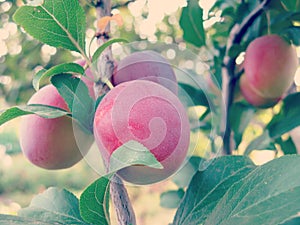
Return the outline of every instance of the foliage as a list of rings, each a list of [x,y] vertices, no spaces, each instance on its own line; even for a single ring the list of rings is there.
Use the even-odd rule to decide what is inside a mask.
[[[161,195],[161,207],[178,208],[173,223],[174,225],[203,224],[298,224],[300,185],[299,179],[300,161],[293,138],[284,136],[300,125],[299,92],[289,94],[277,105],[273,109],[275,113],[270,120],[260,125],[264,131],[249,142],[245,141],[245,130],[249,128],[263,110],[255,108],[239,98],[234,99],[234,93],[239,92],[237,83],[243,71],[235,61],[245,50],[249,43],[257,37],[270,33],[278,34],[294,45],[300,46],[299,30],[300,16],[299,0],[249,1],[228,0],[224,1],[217,0],[210,10],[207,19],[203,19],[203,10],[196,0],[190,0],[182,9],[179,21],[183,34],[184,41],[201,49],[210,47],[214,57],[208,63],[216,78],[213,82],[224,84],[222,66],[227,70],[231,80],[228,87],[229,95],[227,110],[222,117],[232,130],[229,137],[233,136],[233,146],[237,153],[242,152],[247,155],[256,150],[271,150],[279,153],[278,145],[286,156],[279,157],[261,166],[255,166],[247,156],[225,156],[209,160],[193,156],[178,175],[173,177],[174,183],[178,186],[178,190],[167,191]],[[18,216],[0,215],[0,223],[21,224],[32,224],[34,218],[35,224],[69,223],[76,224],[110,224],[109,205],[111,179],[116,175],[117,171],[128,166],[137,164],[161,168],[160,164],[148,150],[136,142],[128,142],[115,151],[112,157],[122,164],[112,162],[107,175],[99,178],[85,189],[78,200],[71,192],[52,187],[34,198],[29,206],[21,210]],[[76,0],[49,0],[38,6],[22,6],[14,13],[14,19],[30,35],[39,41],[57,48],[62,48],[80,53],[90,67],[112,43],[127,41],[121,38],[112,39],[97,49],[91,59],[86,51],[86,17],[84,8]],[[51,83],[55,86],[68,105],[70,112],[47,106],[39,105],[17,106],[0,111],[0,125],[20,116],[28,114],[36,114],[50,119],[67,115],[78,121],[81,126],[89,132],[93,132],[92,122],[95,110],[103,96],[96,101],[89,97],[87,87],[81,80],[85,68],[65,60],[54,66],[50,63],[47,67],[36,74],[33,80],[33,86],[37,89],[44,78],[50,78]],[[198,119],[212,127],[211,112],[208,101],[203,90],[181,82],[180,85],[191,97],[195,106],[201,106],[208,109]],[[35,52],[41,45],[33,40],[27,42]],[[218,19],[212,25],[204,28],[204,23],[210,19]],[[17,59],[8,57],[5,65],[16,63]],[[225,133],[220,125],[216,131],[221,138]],[[36,58],[26,60],[26,65],[40,61]],[[201,126],[196,128],[208,136],[212,143],[211,137]],[[131,147],[141,150],[134,153],[128,151]],[[187,175],[185,179],[179,179],[183,174]]]

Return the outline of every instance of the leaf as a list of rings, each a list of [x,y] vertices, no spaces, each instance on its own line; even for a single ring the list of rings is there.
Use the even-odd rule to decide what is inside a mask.
[[[173,225],[184,225],[201,224],[212,211],[231,185],[251,172],[255,167],[249,158],[242,156],[225,156],[211,160],[211,164],[203,171],[198,171],[194,176],[178,209],[174,219]]]
[[[276,138],[276,143],[280,145],[281,149],[285,155],[290,154],[297,154],[297,148],[292,138],[289,136],[287,140],[283,140],[281,137],[277,139]]]
[[[198,1],[199,0],[190,0],[189,2],[188,0],[188,5],[182,9],[182,11],[179,23],[180,23],[180,26],[183,30],[183,36],[184,40],[193,44],[198,47],[205,45],[206,40],[205,33],[203,25],[203,9],[199,6]]]
[[[129,141],[121,146],[112,153],[110,160],[109,173],[102,177],[97,180],[84,190],[80,198],[80,209],[81,215],[87,222],[98,225],[105,225],[109,224],[109,196],[110,180],[115,174],[119,170],[125,168],[129,166],[138,164],[143,165],[150,166],[156,168],[162,168],[161,164],[160,164],[148,149],[141,144],[135,141]]]
[[[268,163],[258,167],[242,179],[232,185],[228,191],[223,196],[214,209],[210,212],[208,212],[208,216],[204,223],[205,224],[215,224],[226,225],[237,224],[242,225],[259,224],[270,225],[283,223],[296,215],[300,210],[300,181],[299,177],[300,163],[300,155],[289,155],[273,160]],[[197,223],[189,223],[193,225]]]
[[[22,106],[17,106],[7,109],[3,111],[0,111],[0,126],[9,121],[18,117],[30,114],[35,114],[40,116],[44,118],[56,118],[64,116],[69,114],[70,113],[62,109],[50,106],[37,104],[30,104],[32,105]]]
[[[38,71],[34,77],[32,81],[32,84],[36,92],[37,91],[39,90],[39,86],[41,79],[41,78],[47,70],[46,69],[42,69]]]
[[[98,107],[98,106],[102,100],[105,96],[105,94],[100,95],[97,99],[96,98],[94,110],[96,111]]]
[[[180,203],[182,198],[184,195],[184,190],[182,189],[178,189],[180,190],[174,190],[165,192],[160,195],[160,205],[161,207],[173,209],[178,207]]]
[[[79,122],[82,127],[88,131],[92,132],[93,128],[94,108],[94,100],[90,97],[88,89],[84,82],[78,78],[70,76],[62,75],[56,75],[51,78],[51,83],[55,86],[62,97],[63,97],[72,113],[72,117]]]
[[[266,127],[269,132],[271,138],[277,138],[281,136],[285,133],[288,132],[296,127],[300,125],[300,107],[299,102],[300,96],[300,92],[299,92],[289,95],[283,100],[283,104],[281,109],[279,113],[273,117],[273,118],[270,122]]]
[[[108,47],[114,43],[121,42],[127,43],[129,42],[125,39],[119,38],[115,39],[111,39],[100,46],[95,52],[92,57],[92,61],[93,63],[96,62],[99,57],[104,50]]]
[[[110,158],[109,172],[112,173],[129,166],[134,165],[145,165],[150,167],[159,169],[163,169],[163,166],[157,160],[153,154],[144,146],[138,142],[132,140],[127,142],[115,150],[112,154]]]
[[[188,105],[190,106],[199,105],[208,107],[209,105],[209,103],[205,94],[206,93],[199,88],[200,89],[198,89],[190,85],[182,83],[179,83],[179,85],[187,94],[193,101],[193,104],[195,105]]]
[[[192,156],[177,173],[172,176],[172,180],[179,188],[183,188],[187,187],[195,173],[197,172],[200,166],[205,160],[197,156]]]
[[[17,216],[7,215],[0,214],[0,224],[18,225],[52,225],[52,224],[46,221],[42,221],[34,219],[22,217]]]
[[[27,33],[42,42],[55,47],[60,47],[79,52],[79,53],[83,54],[85,49],[85,32],[86,24],[84,11],[77,0],[45,0],[41,6],[22,6],[16,11],[13,17],[16,23],[23,27]]]
[[[288,38],[292,41],[294,45],[299,46],[300,46],[300,37],[299,39],[300,33],[300,27],[298,26],[293,26],[291,27],[290,27],[283,31],[284,32],[286,33]]]
[[[253,140],[250,143],[247,147],[244,154],[247,155],[248,155],[254,150],[276,150],[276,148],[274,144],[274,140],[269,136],[269,132],[267,131],[264,132],[264,133]]]
[[[66,190],[62,190],[57,188],[49,188],[44,192],[34,197],[28,207],[20,210],[18,214],[22,217],[39,220],[45,221],[50,224],[82,224],[82,225],[86,224],[82,219],[80,215],[79,208],[79,203],[77,198],[71,193]]]
[[[252,107],[248,107],[250,106],[242,104],[240,103],[236,103],[238,104],[233,104],[231,108],[230,109],[230,124],[234,133],[234,137],[236,146],[237,146],[241,143],[242,137],[246,128],[253,117],[255,113],[255,109]]]
[[[67,74],[72,73],[84,75],[84,71],[83,67],[76,63],[65,63],[63,64],[57,65],[53,67],[48,70],[42,70],[37,73],[32,82],[33,82],[33,86],[36,91],[39,90],[39,85],[42,80],[46,78],[49,78],[55,75],[62,74]]]
[[[101,177],[86,188],[83,192],[80,197],[80,213],[82,217],[86,222],[91,223],[97,225],[106,225],[110,224],[109,211],[109,192],[110,182],[109,178],[105,177]]]
[[[282,3],[287,10],[292,11],[299,11],[300,9],[300,0],[281,0]]]
[[[288,221],[281,224],[282,225],[299,225],[300,223],[300,217],[296,217]]]

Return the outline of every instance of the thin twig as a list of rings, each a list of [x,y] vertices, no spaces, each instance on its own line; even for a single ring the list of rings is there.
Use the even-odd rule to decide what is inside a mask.
[[[135,215],[126,189],[121,179],[116,176],[112,180],[110,187],[111,196],[115,207],[118,220],[119,225],[136,225]],[[99,74],[96,75],[96,82],[94,87],[96,96],[100,96],[103,91],[107,91],[107,89],[103,89],[103,78],[110,79],[112,75],[114,67],[114,61],[112,56],[111,47],[108,47],[100,56],[98,62],[98,70]],[[95,2],[98,20],[103,17],[111,15],[111,0],[99,0]],[[97,36],[98,44],[101,45],[106,42],[109,38],[110,26],[108,25],[103,33],[99,32]]]
[[[234,99],[234,90],[236,86],[238,80],[238,76],[235,72],[236,62],[235,64],[236,57],[230,57],[229,52],[232,46],[240,43],[247,30],[253,23],[263,12],[267,5],[269,4],[270,0],[264,0],[245,18],[241,24],[236,24],[231,30],[228,41],[226,47],[226,51],[223,63],[222,78],[223,76],[223,95],[225,98],[225,107],[223,110],[223,114],[224,116],[222,122],[222,128],[224,136],[223,135],[224,154],[228,155],[232,154],[231,128],[229,122],[229,111]]]

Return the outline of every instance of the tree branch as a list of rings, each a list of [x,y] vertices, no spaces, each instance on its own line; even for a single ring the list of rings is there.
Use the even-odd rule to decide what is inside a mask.
[[[232,46],[240,43],[247,30],[253,23],[262,13],[266,7],[270,2],[270,0],[263,0],[243,21],[241,24],[236,24],[231,30],[228,41],[226,47],[226,51],[225,56],[223,61],[223,65],[222,75],[223,81],[222,85],[223,95],[225,98],[225,107],[223,110],[223,114],[224,116],[222,122],[223,138],[223,142],[224,148],[223,146],[224,154],[228,155],[232,154],[232,143],[231,139],[232,139],[231,135],[232,131],[229,122],[229,111],[234,99],[234,92],[239,76],[235,73],[236,62],[235,64],[236,57],[230,57],[229,52]]]
[[[121,179],[116,176],[114,176],[110,185],[111,196],[116,210],[119,225],[136,225],[135,215],[126,189]],[[114,67],[114,61],[112,56],[111,47],[108,47],[100,56],[97,61],[97,65],[99,74],[96,74],[96,82],[94,88],[96,96],[100,96],[103,92],[107,92],[108,88],[103,89],[103,80],[108,79],[110,82]],[[99,19],[105,16],[111,16],[111,0],[97,0],[95,3],[97,15],[98,20]],[[110,26],[108,25],[104,31],[97,34],[97,39],[99,46],[106,42],[109,38]]]

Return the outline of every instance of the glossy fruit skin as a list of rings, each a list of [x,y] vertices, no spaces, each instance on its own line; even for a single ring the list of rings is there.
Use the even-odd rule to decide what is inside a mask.
[[[274,106],[282,97],[282,96],[292,84],[296,70],[298,66],[298,60],[295,48],[279,36],[273,34],[260,37],[250,43],[246,51],[244,65],[245,74],[240,78],[240,88],[243,95],[249,103],[255,106],[264,108]]]
[[[186,157],[189,145],[190,134],[189,121],[184,108],[177,96],[167,89],[160,85],[150,81],[142,80],[137,80],[122,83],[110,91],[103,99],[96,110],[94,122],[94,133],[96,142],[105,162],[108,167],[111,154],[119,147],[123,144],[131,140],[137,141],[149,149],[154,155],[159,162],[163,165],[164,169],[156,169],[145,166],[138,165],[125,168],[118,172],[123,179],[134,184],[148,184],[160,181],[168,177],[178,170]]]
[[[43,118],[36,115],[27,115],[22,117],[20,128],[20,143],[23,153],[29,160],[33,164],[42,168],[51,170],[68,168],[72,166],[82,159],[83,155],[87,152],[91,145],[93,140],[92,136],[85,133],[78,128],[73,127],[77,124],[73,124],[71,118],[66,116],[50,119]],[[43,104],[60,108],[69,111],[68,107],[63,99],[53,85],[47,85],[35,93],[29,100],[28,104]],[[75,140],[74,131],[76,131],[76,138]],[[86,149],[81,153],[80,149]]]
[[[174,94],[178,95],[178,89],[177,80],[173,69],[170,64],[166,59],[156,52],[149,50],[144,51],[135,52],[126,57],[118,62],[117,68],[115,70],[112,79],[112,81],[115,86],[127,81],[138,80],[138,79],[149,80],[157,83],[162,85],[172,91]]]

